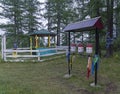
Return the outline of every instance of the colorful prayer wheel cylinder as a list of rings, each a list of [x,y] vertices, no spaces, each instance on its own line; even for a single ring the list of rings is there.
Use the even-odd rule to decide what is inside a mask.
[[[83,53],[84,52],[84,48],[83,44],[78,44],[78,53]]]
[[[86,45],[86,53],[88,54],[92,54],[93,50],[93,45],[89,43],[89,44]]]
[[[76,50],[76,45],[77,44],[73,43],[71,45],[71,52],[73,52],[73,54]]]

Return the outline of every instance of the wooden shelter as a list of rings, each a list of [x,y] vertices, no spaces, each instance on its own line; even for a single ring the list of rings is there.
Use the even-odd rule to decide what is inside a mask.
[[[54,37],[54,44],[55,42],[55,38],[56,34],[52,32],[49,32],[49,31],[45,29],[40,29],[42,30],[38,30],[34,31],[28,35],[35,37],[35,48],[38,48],[38,44],[39,40],[38,42],[39,37],[48,37],[48,46],[49,48],[51,43],[50,42],[50,37]],[[30,37],[30,43],[32,49],[32,37]]]
[[[69,49],[68,51],[70,55],[70,32],[81,32],[86,31],[95,30],[95,41],[96,39],[95,46],[95,54],[99,56],[99,31],[97,31],[103,29],[103,24],[101,20],[101,17],[97,17],[95,18],[89,19],[77,22],[69,24],[65,27],[63,31],[66,32],[68,32],[69,38],[68,36],[69,43],[68,47],[69,46],[68,50]],[[95,85],[97,85],[97,63],[95,66]],[[70,58],[68,58],[68,70],[69,76],[71,73],[70,62]]]

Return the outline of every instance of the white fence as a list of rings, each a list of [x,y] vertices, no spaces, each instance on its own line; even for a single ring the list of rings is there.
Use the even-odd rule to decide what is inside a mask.
[[[67,52],[65,51],[69,48],[66,46],[57,46],[56,48],[52,48],[40,50],[31,50],[28,48],[19,48],[16,50],[11,49],[7,49],[3,51],[3,57],[4,61],[22,61],[26,60],[37,61],[35,60],[40,61],[44,61],[40,59],[42,58],[40,57],[53,56],[51,55],[63,54]],[[57,52],[53,53],[49,53],[41,55],[39,54],[47,51],[49,51],[50,50],[54,50]],[[56,58],[54,57],[56,56],[52,57],[50,58]]]
[[[43,50],[32,50],[28,47],[29,48],[17,48],[16,50],[10,49],[6,49],[6,35],[5,34],[1,37],[2,39],[1,43],[1,47],[2,59],[5,61],[22,61],[27,60],[34,61],[38,60],[36,61],[42,61],[41,58],[42,57],[51,56],[51,58],[55,58],[57,54],[62,54],[67,52],[65,51],[69,48],[66,46],[58,46],[55,48],[43,49],[45,50],[41,49]],[[48,50],[55,50],[55,53],[51,53],[41,54],[39,54],[46,51],[50,51]],[[56,55],[54,57],[51,55]]]

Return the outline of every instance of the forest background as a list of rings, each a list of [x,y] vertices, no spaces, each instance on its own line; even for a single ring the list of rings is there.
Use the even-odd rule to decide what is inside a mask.
[[[81,21],[90,18],[101,16],[104,25],[104,29],[100,32],[100,48],[104,50],[106,50],[106,56],[110,56],[113,55],[113,52],[119,50],[120,46],[120,21],[119,23],[120,17],[120,1],[118,0],[47,0],[44,2],[39,1],[41,0],[0,0],[0,8],[2,11],[0,12],[0,16],[1,20],[6,18],[7,22],[3,23],[0,24],[0,27],[1,31],[5,31],[7,34],[11,36],[7,42],[8,47],[12,47],[12,43],[13,41],[17,41],[19,47],[24,47],[29,46],[28,35],[30,33],[35,31],[33,30],[39,30],[45,28],[49,30],[47,31],[54,32],[57,34],[56,41],[57,39],[57,45],[67,45],[67,33],[63,33],[63,30],[67,24],[78,21]],[[73,33],[71,37],[72,41],[72,42],[93,43],[94,43],[94,37],[95,33],[93,32],[88,32],[90,31],[87,32]],[[106,45],[110,44],[109,45],[109,46]]]

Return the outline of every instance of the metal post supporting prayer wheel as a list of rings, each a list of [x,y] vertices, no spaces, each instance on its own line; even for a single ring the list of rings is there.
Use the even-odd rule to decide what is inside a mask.
[[[96,43],[95,41],[96,45],[95,43],[96,47],[95,50],[95,54],[99,56],[99,33],[97,29],[97,27],[95,33],[95,37]],[[97,63],[95,63],[95,87],[97,84]]]
[[[68,37],[69,44],[67,45],[69,45],[68,50],[69,57],[68,60],[68,74],[70,75],[71,74],[70,63],[70,31],[68,34],[69,39]]]

